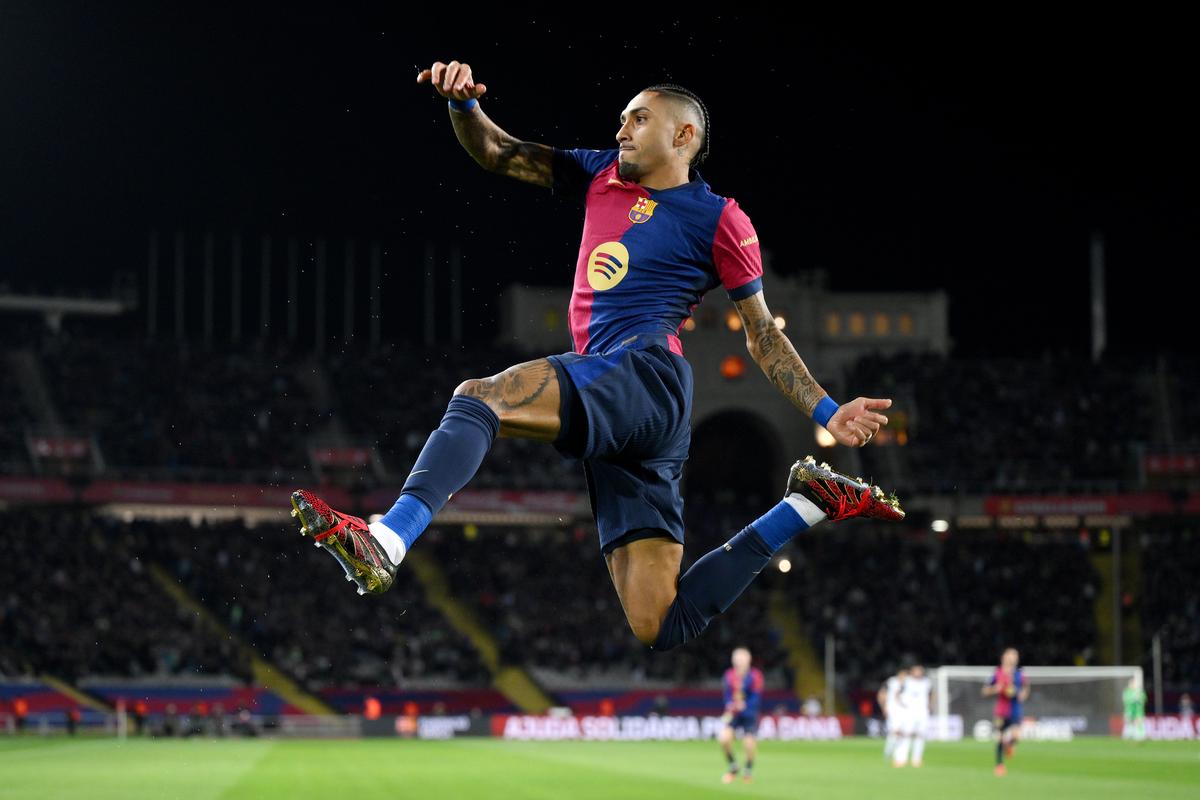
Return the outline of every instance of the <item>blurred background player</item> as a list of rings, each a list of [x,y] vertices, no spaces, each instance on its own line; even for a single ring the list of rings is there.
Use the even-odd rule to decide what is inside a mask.
[[[899,726],[901,711],[899,693],[904,680],[908,673],[906,668],[902,667],[896,674],[888,678],[877,694],[877,700],[883,715],[886,735],[884,754],[885,760],[892,758],[899,735]]]
[[[1001,664],[996,670],[988,684],[981,688],[983,696],[996,696],[994,713],[997,738],[995,775],[1002,776],[1006,773],[1004,758],[1012,755],[1015,745],[1019,740],[1019,730],[1022,717],[1022,705],[1029,696],[1030,688],[1019,665],[1019,653],[1014,647],[1003,651]]]
[[[723,783],[731,783],[736,779],[739,769],[733,747],[734,733],[740,733],[742,737],[745,761],[742,777],[748,783],[752,778],[753,763],[756,753],[756,738],[764,680],[761,670],[751,667],[751,653],[746,647],[739,647],[732,652],[731,661],[732,667],[725,672],[723,679],[725,710],[723,717],[724,727],[717,738],[728,762],[728,771],[722,776]]]
[[[903,767],[911,755],[911,763],[914,768],[922,766],[925,738],[928,726],[932,688],[932,683],[921,664],[915,664],[909,667],[907,676],[903,679],[899,692],[899,704],[902,710],[893,762],[894,767]]]
[[[1124,719],[1122,733],[1122,738],[1137,741],[1144,741],[1146,737],[1145,724],[1145,706],[1147,697],[1139,679],[1137,676],[1130,679],[1122,694],[1122,700],[1124,708]]]

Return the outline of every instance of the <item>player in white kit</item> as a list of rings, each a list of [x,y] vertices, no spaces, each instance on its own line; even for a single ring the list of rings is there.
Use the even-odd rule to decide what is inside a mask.
[[[893,767],[903,767],[911,755],[911,763],[914,768],[922,766],[925,738],[929,722],[932,685],[930,678],[926,676],[922,665],[916,664],[910,667],[900,691],[900,704],[903,709],[899,740],[894,754]]]
[[[900,734],[899,727],[902,715],[902,710],[899,697],[902,685],[908,670],[902,667],[895,675],[888,678],[877,694],[877,701],[883,713],[886,731],[886,740],[884,752],[885,759],[891,758],[895,750]]]

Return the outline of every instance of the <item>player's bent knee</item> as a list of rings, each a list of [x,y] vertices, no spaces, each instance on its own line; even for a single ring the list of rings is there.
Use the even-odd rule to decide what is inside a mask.
[[[635,637],[643,644],[651,648],[657,641],[661,627],[661,618],[650,615],[639,614],[628,616],[628,621]]]
[[[454,396],[465,395],[477,397],[486,401],[486,396],[488,393],[488,379],[468,379],[459,384],[453,392]]]
[[[469,396],[477,398],[484,403],[503,421],[505,417],[503,404],[499,402],[496,390],[496,382],[494,378],[484,378],[482,379],[469,379],[461,383],[454,391],[455,396]]]

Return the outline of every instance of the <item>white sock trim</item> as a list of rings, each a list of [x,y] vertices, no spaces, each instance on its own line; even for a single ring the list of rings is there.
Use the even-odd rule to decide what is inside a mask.
[[[406,553],[406,547],[404,542],[397,533],[381,521],[368,524],[368,530],[376,540],[394,564],[399,564],[403,559]]]
[[[800,494],[794,492],[787,495],[783,498],[800,516],[810,528],[826,518],[825,512],[819,508],[807,498]]]

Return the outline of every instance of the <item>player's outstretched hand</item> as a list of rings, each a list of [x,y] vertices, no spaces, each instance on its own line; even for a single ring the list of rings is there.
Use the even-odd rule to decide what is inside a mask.
[[[828,421],[827,429],[838,443],[846,446],[861,447],[871,440],[880,427],[887,424],[888,420],[886,416],[878,412],[891,406],[891,399],[876,399],[860,397],[840,406]]]
[[[439,61],[434,63],[431,68],[418,71],[416,83],[429,82],[444,97],[456,99],[464,101],[481,97],[487,90],[486,84],[474,82],[470,65],[453,60],[447,64]]]

